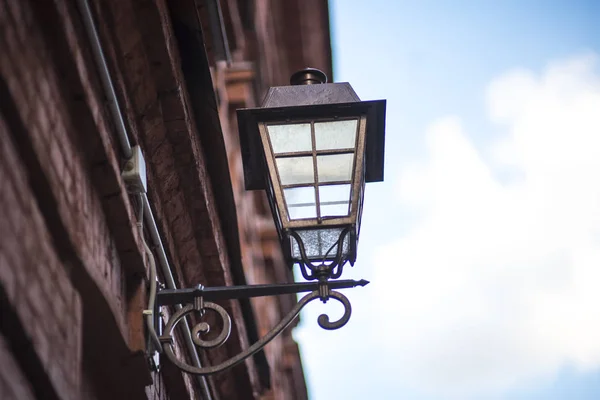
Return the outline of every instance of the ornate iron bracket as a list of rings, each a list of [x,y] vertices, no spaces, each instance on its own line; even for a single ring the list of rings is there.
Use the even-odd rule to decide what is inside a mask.
[[[323,329],[332,330],[341,328],[349,321],[351,314],[351,304],[345,295],[331,289],[341,289],[359,286],[364,286],[370,282],[363,280],[339,280],[322,282],[280,284],[206,288],[201,285],[192,289],[168,290],[161,290],[157,295],[156,307],[179,304],[188,304],[171,316],[160,339],[163,351],[174,365],[186,372],[197,375],[208,375],[220,372],[236,365],[263,348],[286,328],[297,316],[305,305],[318,298],[324,302],[332,297],[344,305],[344,314],[336,321],[331,322],[327,314],[321,314],[318,318],[318,323]],[[224,308],[212,301],[288,294],[301,292],[311,292],[299,300],[293,309],[274,327],[261,339],[239,354],[215,366],[199,368],[188,364],[176,357],[173,345],[173,332],[178,323],[184,319],[189,314],[196,313],[201,316],[208,311],[215,313],[220,317],[222,327],[217,336],[210,340],[206,340],[201,337],[210,331],[210,325],[205,322],[198,323],[192,329],[192,340],[199,349],[208,349],[217,347],[225,343],[231,332],[231,317]]]

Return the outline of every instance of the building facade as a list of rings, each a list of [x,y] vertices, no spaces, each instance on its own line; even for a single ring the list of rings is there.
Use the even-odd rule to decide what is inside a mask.
[[[0,399],[306,399],[308,395],[297,344],[288,329],[263,350],[232,369],[204,378],[183,373],[165,358],[154,356],[146,322],[154,264],[159,284],[178,288],[288,282],[294,278],[285,266],[264,193],[245,191],[235,114],[235,109],[257,106],[269,86],[286,85],[292,72],[310,65],[332,74],[327,0],[0,0],[0,281]],[[295,295],[221,302],[233,319],[231,338],[221,347],[195,355],[184,330],[175,332],[175,351],[190,362],[213,366],[237,354],[260,338],[296,304]],[[147,186],[132,186],[122,174],[132,166],[127,142],[142,153],[146,168]],[[176,310],[165,306],[162,319]]]

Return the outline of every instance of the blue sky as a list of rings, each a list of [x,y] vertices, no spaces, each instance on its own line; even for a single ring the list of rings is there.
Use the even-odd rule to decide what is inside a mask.
[[[362,99],[387,99],[386,160],[385,183],[368,185],[357,264],[344,277],[371,280],[371,285],[346,292],[353,305],[353,317],[347,326],[333,333],[320,330],[315,321],[323,305],[309,305],[297,331],[312,399],[539,399],[600,399],[600,296],[595,288],[600,278],[600,218],[600,1],[539,1],[527,0],[433,1],[339,0],[330,2],[335,82],[349,81]]]

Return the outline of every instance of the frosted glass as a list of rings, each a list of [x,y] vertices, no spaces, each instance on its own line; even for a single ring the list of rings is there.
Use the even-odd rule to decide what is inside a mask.
[[[346,181],[351,180],[354,154],[345,154],[329,155],[317,156],[317,164],[318,178],[319,182]]]
[[[315,197],[315,188],[311,186],[309,187],[303,187],[284,189],[284,195],[288,209],[288,214],[290,219],[315,218],[317,217]]]
[[[342,121],[316,122],[314,125],[315,133],[316,149],[321,150],[336,149],[353,148],[355,147],[356,135],[358,120],[344,120]]]
[[[311,130],[310,124],[304,123],[300,124],[267,125],[267,127],[272,147],[275,154],[279,153],[305,151],[312,151]]]
[[[349,205],[348,203],[338,203],[330,205],[321,205],[321,217],[344,217],[348,215]]]
[[[342,228],[330,228],[332,229],[320,230],[301,230],[297,231],[303,242],[307,256],[311,259],[316,260],[322,260],[329,249],[332,248],[327,257],[329,259],[334,258],[336,254],[338,245],[337,241],[340,239]],[[292,254],[294,258],[300,258],[300,253],[299,248],[295,239],[292,239]],[[349,239],[350,235],[346,235],[342,247],[342,253],[346,256],[349,252]]]
[[[319,186],[319,199],[321,214],[322,217],[339,216],[347,216],[349,213],[350,194],[351,184],[345,184],[343,185],[335,185]]]
[[[312,157],[291,157],[289,158],[277,158],[276,162],[281,182],[282,185],[312,183],[314,182],[314,174]]]

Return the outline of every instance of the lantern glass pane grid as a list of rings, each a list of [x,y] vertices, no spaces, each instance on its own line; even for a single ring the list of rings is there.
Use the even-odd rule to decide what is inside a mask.
[[[308,219],[318,219],[330,217],[342,217],[350,214],[351,188],[358,124],[358,119],[345,119],[343,120],[277,124],[267,124],[268,133],[285,199],[289,220]]]

